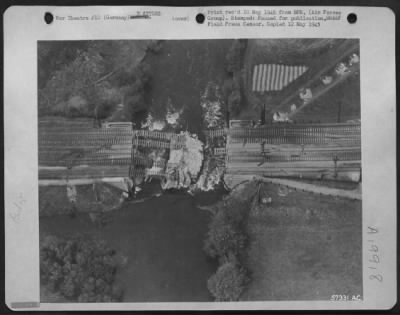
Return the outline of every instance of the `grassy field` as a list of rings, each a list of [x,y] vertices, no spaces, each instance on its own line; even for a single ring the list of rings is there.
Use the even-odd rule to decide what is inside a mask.
[[[66,237],[76,234],[85,234],[92,238],[98,238],[106,241],[108,246],[116,250],[118,255],[122,256],[126,263],[117,273],[117,283],[123,287],[124,291],[123,302],[170,301],[212,301],[206,286],[207,280],[216,269],[215,262],[209,260],[203,251],[203,243],[209,219],[209,213],[196,208],[197,200],[188,195],[166,194],[160,197],[148,200],[143,203],[127,203],[121,209],[110,213],[110,222],[103,228],[96,227],[90,220],[87,214],[79,214],[73,219],[63,215],[40,218],[40,232],[41,236],[49,234]]]
[[[250,241],[246,265],[252,273],[252,281],[242,296],[242,300],[329,300],[332,294],[362,295],[362,265],[361,202],[317,195],[311,193],[288,190],[285,196],[278,196],[279,186],[263,184],[261,192],[267,196],[272,197],[272,204],[268,206],[262,206],[252,210],[248,224],[248,230]]]

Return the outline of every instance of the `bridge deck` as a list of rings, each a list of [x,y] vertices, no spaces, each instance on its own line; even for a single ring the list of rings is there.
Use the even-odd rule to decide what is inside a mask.
[[[220,155],[225,155],[226,163],[226,175],[245,174],[265,176],[330,176],[334,178],[360,172],[361,162],[361,124],[276,124],[255,128],[237,128],[213,130],[205,132],[208,137],[226,137],[226,148],[221,147],[214,151]],[[107,129],[82,127],[74,129],[62,124],[44,124],[39,126],[39,179],[145,176],[149,174],[161,176],[165,174],[165,162],[155,163],[145,154],[140,153],[140,148],[156,148],[169,150],[182,148],[185,144],[184,136],[167,132],[111,128]]]

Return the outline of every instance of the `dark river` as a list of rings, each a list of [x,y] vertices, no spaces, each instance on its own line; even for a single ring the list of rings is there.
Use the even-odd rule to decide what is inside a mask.
[[[103,228],[96,227],[90,220],[88,214],[78,214],[74,219],[66,216],[40,217],[40,233],[67,237],[78,233],[104,240],[121,255],[127,258],[127,264],[118,271],[116,282],[124,288],[124,302],[166,301],[208,301],[212,300],[207,288],[207,279],[215,272],[217,267],[216,262],[205,256],[203,249],[203,243],[211,213],[197,208],[197,204],[210,204],[218,200],[222,196],[221,192],[202,193],[194,197],[188,194],[180,192],[174,193],[166,193],[159,197],[150,198],[141,203],[126,202],[120,209],[110,213],[110,222]]]

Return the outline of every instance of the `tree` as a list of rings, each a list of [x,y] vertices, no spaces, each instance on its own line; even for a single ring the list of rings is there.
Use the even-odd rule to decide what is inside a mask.
[[[241,94],[239,89],[236,89],[232,91],[228,98],[228,106],[229,110],[232,114],[236,115],[240,112],[241,108]]]
[[[150,70],[147,64],[140,65],[150,41],[118,41],[95,41],[78,43],[72,42],[40,42],[38,46],[39,74],[39,115],[85,116],[89,117],[104,118],[110,115],[124,99],[123,91],[130,90],[130,94],[136,93],[143,96],[143,90],[149,79]]]
[[[228,106],[228,111],[234,115],[238,115],[240,113],[242,102],[243,96],[242,85],[241,81],[242,76],[241,72],[242,68],[242,61],[244,53],[246,46],[246,42],[241,40],[234,40],[226,56],[225,61],[225,68],[229,78],[226,79],[223,86],[225,101]]]
[[[53,74],[55,72],[59,70],[71,62],[83,51],[87,51],[90,41],[38,41],[38,86],[41,90],[46,84]]]
[[[242,269],[233,263],[227,262],[219,267],[216,273],[212,276],[210,278],[207,283],[207,286],[212,295],[215,297],[216,301],[235,301],[239,300],[241,294],[244,288],[247,281],[247,277]]]
[[[204,248],[206,252],[210,257],[215,258],[219,257],[223,261],[227,260],[229,256],[234,256],[238,255],[240,251],[244,248],[246,240],[245,234],[241,233],[230,224],[212,224],[206,238]]]
[[[121,300],[122,296],[122,290],[114,285],[114,282],[117,266],[115,258],[115,252],[107,247],[104,243],[92,240],[86,240],[80,237],[76,237],[70,240],[66,240],[53,236],[47,236],[41,241],[40,248],[40,262],[41,280],[51,291],[59,293],[69,300],[83,302],[116,302]]]
[[[226,261],[230,257],[239,255],[245,247],[247,239],[243,223],[247,214],[248,205],[244,202],[235,202],[234,204],[224,205],[220,205],[216,213],[209,224],[209,228],[204,245],[204,249],[209,256],[213,258],[220,258],[221,261]]]
[[[234,40],[226,56],[226,70],[227,72],[232,74],[241,70],[241,65],[242,51],[243,47],[240,41],[241,40]]]
[[[96,51],[80,51],[75,59],[54,72],[44,87],[39,94],[39,111],[46,112],[58,111],[59,114],[70,116],[74,114],[78,114],[87,116],[92,114],[95,107],[103,98],[103,91],[107,86],[106,81],[100,86],[95,86],[94,82],[100,77],[104,70],[101,57]],[[85,107],[75,107],[70,101],[77,97],[81,98],[85,103]]]

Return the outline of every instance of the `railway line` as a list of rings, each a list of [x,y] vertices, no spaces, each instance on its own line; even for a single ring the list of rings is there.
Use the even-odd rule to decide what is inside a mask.
[[[333,178],[357,178],[356,174],[361,174],[361,125],[356,123],[344,123],[340,124],[276,124],[259,127],[238,127],[226,129],[208,130],[204,132],[208,139],[220,138],[225,146],[220,146],[213,149],[214,155],[225,159],[225,176],[262,176],[279,177],[292,176],[317,178],[325,176]],[[72,178],[130,177],[151,175],[156,176],[165,176],[166,161],[154,161],[145,154],[146,149],[158,149],[169,150],[182,148],[185,144],[184,136],[169,132],[141,130],[132,130],[128,128],[93,128],[87,127],[69,128],[67,124],[45,123],[39,126],[39,179]]]
[[[128,177],[152,175],[163,175],[166,161],[154,161],[141,151],[148,149],[160,149],[169,150],[182,148],[185,144],[185,137],[176,133],[142,130],[133,130],[125,127],[101,128],[88,127],[88,123],[80,122],[70,124],[66,121],[62,121],[59,125],[54,120],[39,123],[38,137],[39,141],[38,145],[39,151],[39,179],[69,178],[110,177]]]
[[[254,128],[245,127],[239,128],[232,128],[227,131],[226,151],[225,158],[226,163],[225,178],[226,182],[236,186],[238,178],[256,176],[266,177],[313,178],[324,178],[357,181],[361,179],[361,124],[278,124]]]

